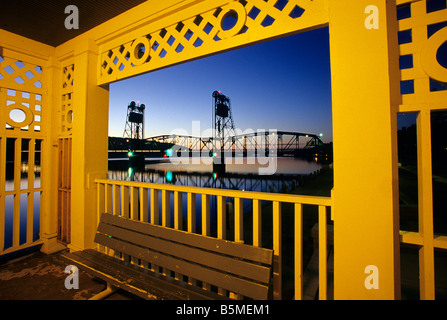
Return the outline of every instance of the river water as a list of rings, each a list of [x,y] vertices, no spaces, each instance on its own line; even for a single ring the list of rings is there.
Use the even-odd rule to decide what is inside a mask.
[[[187,186],[219,188],[223,188],[250,191],[275,192],[287,190],[299,184],[302,176],[317,172],[321,169],[322,165],[314,161],[290,157],[266,158],[256,158],[232,159],[226,162],[226,171],[224,175],[213,171],[212,163],[206,159],[202,161],[198,159],[192,160],[157,158],[146,159],[145,167],[140,169],[126,166],[125,160],[110,160],[108,176],[109,179],[155,183],[164,183]]]

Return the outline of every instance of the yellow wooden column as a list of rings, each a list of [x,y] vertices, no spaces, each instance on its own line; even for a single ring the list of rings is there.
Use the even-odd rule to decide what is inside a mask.
[[[73,44],[75,48],[74,57],[74,66],[75,78],[73,97],[72,162],[71,209],[71,239],[70,250],[78,250],[88,248],[94,248],[93,240],[97,224],[96,186],[93,182],[95,178],[105,178],[107,170],[108,150],[108,86],[96,86],[98,49],[95,43],[84,38]]]
[[[47,138],[42,147],[43,168],[42,169],[45,175],[42,179],[42,184],[45,191],[42,193],[41,204],[41,237],[43,244],[41,251],[48,254],[64,249],[66,247],[57,241],[57,196],[57,160],[58,156],[57,141],[58,126],[53,124],[58,124],[58,110],[61,103],[60,93],[61,83],[61,70],[59,61],[54,57],[50,57],[47,63],[46,70],[46,78],[44,82],[47,84],[46,91],[47,107],[45,111],[45,115],[48,119]]]
[[[350,0],[344,1],[332,0],[329,5],[330,25],[330,38],[333,108],[334,164],[334,188],[333,193],[334,209],[334,299],[394,299],[400,297],[400,278],[398,224],[397,145],[396,124],[396,109],[400,101],[399,83],[396,7],[395,1],[375,0]]]

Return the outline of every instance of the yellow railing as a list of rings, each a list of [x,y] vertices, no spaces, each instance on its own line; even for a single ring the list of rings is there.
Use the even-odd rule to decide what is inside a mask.
[[[405,231],[401,230],[400,233],[400,237],[401,243],[405,243],[406,244],[422,246],[424,243],[424,239],[422,235],[420,233],[416,232]],[[427,241],[431,241],[432,245],[434,248],[443,249],[447,249],[447,236],[438,235],[433,235],[435,236]]]
[[[409,245],[417,249],[419,273],[419,283],[420,299],[434,299],[435,297],[436,288],[441,285],[436,281],[435,272],[435,249],[447,249],[447,236],[432,234],[425,237],[422,231],[416,232],[405,231],[401,230],[400,233],[400,240],[401,244]],[[433,223],[430,227],[433,228]],[[428,255],[429,259],[426,259]]]
[[[294,271],[293,282],[295,299],[303,299],[303,212],[303,205],[318,206],[318,217],[319,233],[318,237],[319,275],[319,299],[328,299],[327,287],[328,282],[327,269],[328,244],[327,239],[327,208],[331,206],[331,197],[320,197],[232,190],[194,187],[100,179],[96,179],[98,196],[98,215],[105,212],[131,219],[148,222],[158,225],[184,230],[196,234],[196,226],[201,219],[201,234],[207,236],[213,235],[220,239],[226,239],[231,232],[231,241],[248,243],[257,246],[263,246],[263,236],[272,237],[272,247],[274,251],[273,290],[275,299],[282,299],[283,276],[282,267],[283,256],[282,247],[283,238],[282,227],[282,204],[292,204],[294,227],[294,246],[293,251]],[[243,200],[251,202],[252,210],[248,214],[252,214],[252,239],[244,238],[244,219]],[[265,202],[272,204],[272,215],[271,226],[265,222],[262,226]],[[234,218],[234,224],[227,225],[227,212]],[[227,210],[227,200],[233,198],[233,209]],[[186,208],[186,225],[183,227],[183,208],[184,204]],[[215,197],[215,213],[211,207],[211,197]],[[215,222],[216,230],[211,228],[211,220]],[[201,210],[196,210],[196,202],[201,206]],[[171,212],[171,203],[174,209]]]
[[[40,226],[35,222],[40,220],[40,206],[41,196],[44,189],[41,186],[40,174],[41,168],[40,164],[36,163],[35,158],[40,156],[40,150],[36,150],[36,144],[40,145],[43,140],[23,138],[19,137],[0,137],[0,255],[3,255],[31,247],[41,243],[39,235],[40,233]],[[8,142],[14,145],[13,163],[9,168],[6,163],[7,159],[6,155]],[[20,160],[26,152],[26,157],[24,163]],[[7,180],[5,174],[13,176]]]

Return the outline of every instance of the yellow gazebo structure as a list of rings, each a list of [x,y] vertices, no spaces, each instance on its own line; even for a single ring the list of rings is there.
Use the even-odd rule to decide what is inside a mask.
[[[154,212],[160,203],[146,200],[158,198],[162,192],[163,225],[168,225],[170,194],[178,205],[183,194],[188,200],[188,232],[194,232],[195,198],[202,197],[203,234],[209,233],[209,195],[218,196],[218,237],[225,239],[225,214],[222,214],[226,196],[235,197],[235,240],[242,241],[241,199],[253,200],[253,245],[260,245],[260,201],[267,200],[273,203],[274,299],[281,299],[281,249],[281,204],[293,203],[295,211],[295,299],[302,298],[302,208],[304,203],[318,207],[320,252],[319,271],[320,300],[327,298],[326,219],[332,219],[334,227],[334,299],[399,299],[401,290],[399,249],[401,243],[419,245],[420,295],[422,299],[435,299],[434,249],[447,249],[447,237],[435,235],[433,231],[432,171],[430,115],[433,110],[447,110],[447,91],[430,91],[430,79],[447,83],[447,70],[436,59],[437,50],[447,41],[447,27],[428,37],[426,29],[430,25],[447,21],[447,8],[427,13],[427,0],[288,0],[277,6],[277,0],[166,0],[94,2],[78,1],[77,10],[57,9],[56,1],[36,1],[36,8],[23,8],[10,16],[10,25],[0,24],[0,82],[0,254],[6,254],[40,243],[44,252],[51,253],[66,247],[73,251],[96,247],[93,241],[99,213],[106,212],[136,218],[135,211]],[[332,92],[334,167],[334,186],[331,197],[309,197],[279,194],[269,194],[214,190],[202,188],[178,187],[107,180],[109,83],[232,49],[322,27],[329,27]],[[397,141],[397,113],[417,113],[419,232],[399,231],[399,207]],[[6,247],[4,241],[6,229],[5,218],[12,216],[12,246]],[[412,55],[413,67],[400,71],[398,57]],[[27,152],[27,179],[21,184],[22,151]],[[8,159],[14,159],[12,184],[5,184]],[[237,23],[225,31],[221,23],[228,15],[237,16]],[[400,81],[411,81],[415,92],[400,94]],[[398,33],[411,30],[412,42],[398,44]],[[402,7],[409,8],[411,15],[398,21],[396,11]],[[81,18],[87,9],[89,14],[85,24],[76,29],[76,12]],[[20,228],[22,202],[26,204],[26,231]],[[52,25],[40,10],[53,5]],[[23,122],[16,122],[10,115],[15,109],[25,114]],[[352,151],[351,137],[354,131],[361,143]],[[39,237],[34,234],[34,221],[38,213],[40,222]],[[157,218],[148,214],[138,218],[158,224]],[[13,209],[11,213],[4,210],[7,199],[12,199]],[[180,206],[174,205],[175,218],[181,214]],[[14,145],[13,154],[8,154],[8,145]],[[267,16],[273,24],[263,23]],[[173,228],[179,228],[179,218]],[[26,240],[21,242],[24,231]],[[250,14],[255,8],[258,14]]]

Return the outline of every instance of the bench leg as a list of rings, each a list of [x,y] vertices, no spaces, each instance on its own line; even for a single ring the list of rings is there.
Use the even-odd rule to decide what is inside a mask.
[[[115,287],[109,283],[107,283],[107,288],[103,291],[90,298],[89,300],[100,300],[104,299],[118,290],[118,289],[119,288]]]

